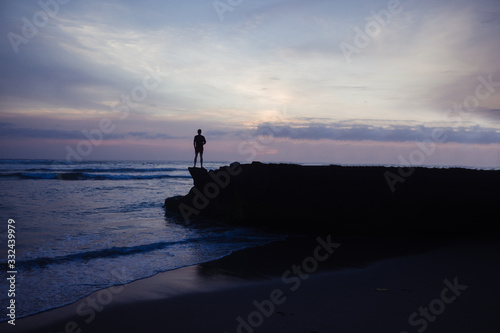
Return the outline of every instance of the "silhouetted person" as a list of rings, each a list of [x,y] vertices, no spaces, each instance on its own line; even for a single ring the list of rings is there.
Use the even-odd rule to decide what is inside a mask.
[[[205,137],[201,134],[202,130],[198,128],[198,135],[195,136],[194,139],[193,143],[195,151],[194,166],[195,167],[197,166],[196,165],[198,153],[200,154],[200,164],[203,169],[203,147],[206,143]]]

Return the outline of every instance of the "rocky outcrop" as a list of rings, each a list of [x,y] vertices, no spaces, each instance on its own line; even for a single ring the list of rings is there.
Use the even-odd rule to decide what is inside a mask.
[[[500,172],[496,171],[455,168],[406,168],[367,166],[303,166],[292,164],[264,164],[260,163],[242,164],[236,163],[211,171],[200,168],[188,168],[194,180],[194,186],[186,196],[167,198],[164,206],[169,214],[176,214],[184,221],[194,221],[200,218],[216,220],[231,224],[259,226],[282,230],[307,231],[329,230],[344,233],[368,234],[375,233],[403,234],[417,232],[454,235],[475,232],[488,232],[495,220],[492,216],[499,204]]]

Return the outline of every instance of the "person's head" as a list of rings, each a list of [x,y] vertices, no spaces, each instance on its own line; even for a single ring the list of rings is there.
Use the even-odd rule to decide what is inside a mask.
[[[197,132],[199,134],[201,134],[202,130],[200,129],[198,129]]]

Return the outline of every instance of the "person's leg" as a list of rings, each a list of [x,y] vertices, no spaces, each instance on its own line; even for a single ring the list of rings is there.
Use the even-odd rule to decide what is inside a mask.
[[[203,167],[203,151],[201,151],[200,154],[200,163],[202,169]]]
[[[196,166],[197,159],[198,153],[198,152],[195,152],[194,165],[195,168]]]

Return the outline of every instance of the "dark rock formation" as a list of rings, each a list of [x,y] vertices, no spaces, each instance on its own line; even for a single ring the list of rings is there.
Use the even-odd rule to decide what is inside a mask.
[[[231,224],[259,226],[282,230],[291,230],[303,232],[329,231],[347,234],[351,233],[362,234],[380,233],[389,234],[412,234],[416,233],[433,234],[466,235],[479,232],[488,232],[496,228],[492,213],[496,213],[499,202],[500,172],[496,171],[455,168],[404,168],[369,166],[303,166],[291,164],[264,164],[256,162],[243,165],[235,163],[211,172],[201,168],[189,168],[195,185],[186,196],[167,198],[164,203],[167,212],[179,214],[180,218],[190,222],[200,217],[213,219]]]

